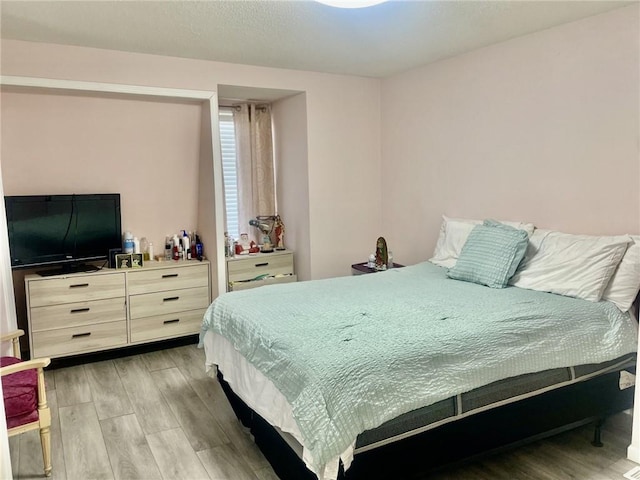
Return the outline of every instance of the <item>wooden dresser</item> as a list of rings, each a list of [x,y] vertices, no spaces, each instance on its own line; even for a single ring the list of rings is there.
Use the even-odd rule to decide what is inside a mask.
[[[25,284],[31,357],[60,357],[115,348],[198,333],[204,313],[210,302],[210,262],[187,261],[181,262],[151,262],[140,268],[123,270],[103,269],[99,272],[51,276],[29,275],[25,277]]]

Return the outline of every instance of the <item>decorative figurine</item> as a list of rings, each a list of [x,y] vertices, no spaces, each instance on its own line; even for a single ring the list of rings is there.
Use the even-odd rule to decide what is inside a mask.
[[[260,252],[261,251],[258,245],[253,241],[250,242],[250,247],[248,251],[249,254],[256,254]]]
[[[388,262],[388,253],[386,241],[383,237],[379,237],[376,242],[375,265],[375,270],[386,270]]]
[[[248,254],[251,247],[251,243],[250,241],[247,233],[242,233],[241,232],[240,239],[237,244],[236,249],[236,253],[241,254]],[[239,245],[240,249],[237,248]]]
[[[284,241],[285,226],[281,219],[280,215],[276,215],[275,218],[274,230],[275,238],[275,242],[276,250],[285,250]]]

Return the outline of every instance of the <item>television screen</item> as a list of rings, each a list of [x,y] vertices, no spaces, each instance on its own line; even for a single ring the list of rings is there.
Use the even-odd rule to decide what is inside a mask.
[[[52,264],[79,263],[84,261],[108,259],[109,249],[121,247],[120,194],[74,194],[69,195],[15,196],[6,196],[5,201],[11,261],[12,268],[22,268]]]

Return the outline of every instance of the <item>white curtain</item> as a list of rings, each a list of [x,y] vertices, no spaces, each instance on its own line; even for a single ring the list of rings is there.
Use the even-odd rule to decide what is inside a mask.
[[[249,220],[259,215],[275,215],[275,197],[273,152],[271,120],[271,109],[269,105],[248,105],[244,104],[234,110],[234,122],[236,137],[238,195],[239,233],[248,233],[250,238],[258,243],[258,231],[248,224]]]

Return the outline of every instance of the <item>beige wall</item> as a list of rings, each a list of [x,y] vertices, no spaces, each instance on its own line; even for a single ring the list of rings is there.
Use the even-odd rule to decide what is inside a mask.
[[[331,265],[338,264],[344,266],[343,273],[350,274],[350,265],[366,259],[369,253],[375,249],[375,243],[381,229],[380,162],[380,108],[379,99],[372,101],[369,89],[358,89],[358,77],[351,77],[347,88],[331,91],[325,90],[312,98],[307,93],[307,111],[319,113],[308,117],[308,132],[316,131],[322,135],[309,135],[309,153],[314,152],[314,161],[309,161],[311,246],[313,252],[311,268],[315,277],[330,277],[332,273]]]
[[[299,280],[307,280],[311,278],[310,237],[309,212],[309,184],[308,165],[305,160],[308,156],[307,131],[306,95],[303,93],[274,102],[272,106],[273,131],[276,166],[276,184],[278,204],[277,212],[285,221],[285,246],[294,251],[294,262],[295,270]]]
[[[2,41],[2,75],[25,76],[216,91],[218,84],[301,91],[306,93],[307,158],[300,161],[306,162],[309,176],[299,181],[309,183],[309,236],[311,240],[308,253],[310,278],[350,274],[350,264],[367,254],[369,244],[374,242],[380,220],[380,194],[378,189],[380,174],[379,134],[380,130],[380,81],[373,79],[277,69],[93,49],[16,41]],[[132,189],[122,201],[128,205],[136,205],[160,193],[167,194],[167,190],[148,182],[143,189]],[[14,175],[3,172],[6,193],[13,191]],[[64,180],[65,174],[60,171],[49,177],[51,189]],[[13,154],[3,146],[2,153],[3,168]],[[114,108],[107,113],[115,122],[122,117]],[[287,228],[293,228],[292,222],[284,218]],[[105,188],[111,186],[104,178]],[[95,170],[105,168],[101,163]],[[65,164],[70,160],[57,159]],[[124,228],[138,228],[124,224]],[[337,255],[336,242],[340,242]],[[159,212],[163,205],[156,205]],[[194,179],[193,188],[198,186]]]
[[[145,237],[154,244],[154,252],[161,253],[165,235],[185,229],[190,231],[196,229],[197,199],[197,185],[200,144],[201,105],[76,95],[17,93],[3,92],[2,97],[2,142],[1,147],[3,182],[6,195],[87,193],[121,193],[122,231],[129,230],[139,238]]]
[[[384,232],[397,261],[411,263],[431,257],[442,215],[478,218],[488,217],[530,221],[541,227],[586,234],[640,233],[639,91],[639,6],[634,5],[471,52],[387,79],[382,82],[382,196]]]

